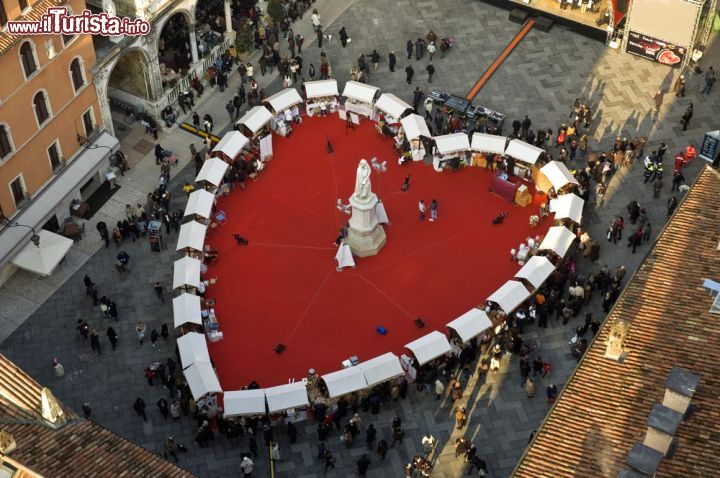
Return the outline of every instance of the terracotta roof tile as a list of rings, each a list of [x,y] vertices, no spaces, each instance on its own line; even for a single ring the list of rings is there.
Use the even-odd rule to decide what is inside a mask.
[[[24,15],[10,20],[17,21],[39,21],[44,14],[46,13],[48,8],[61,5],[66,1],[64,0],[43,0],[32,5],[32,9]],[[22,35],[11,35],[7,33],[3,29],[0,33],[0,55],[4,54],[7,51],[15,44],[20,41],[23,37]]]
[[[701,378],[690,405],[695,408],[688,420],[681,423],[676,433],[677,448],[673,456],[662,460],[655,475],[659,478],[715,477],[720,473],[720,459],[717,454],[720,444],[720,317],[709,312],[714,297],[701,286],[704,279],[720,280],[720,254],[718,250],[720,211],[716,204],[720,194],[720,174],[707,166],[626,288],[551,411],[515,470],[513,476],[530,478],[595,477],[616,477],[623,468],[626,457],[634,444],[643,441],[647,428],[646,421],[653,405],[662,402],[667,378],[673,366],[684,368]],[[633,320],[624,347],[628,354],[622,364],[604,358],[611,324],[619,318]]]

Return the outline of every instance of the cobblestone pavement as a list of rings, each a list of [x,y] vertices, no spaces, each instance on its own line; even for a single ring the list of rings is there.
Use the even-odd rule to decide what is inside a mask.
[[[59,399],[78,410],[83,402],[91,402],[95,421],[154,451],[161,451],[165,435],[172,433],[191,450],[180,456],[180,465],[202,477],[239,476],[240,453],[248,448],[245,438],[231,446],[222,437],[203,450],[193,444],[194,420],[165,421],[153,406],[167,391],[147,385],[142,372],[149,363],[174,355],[174,341],[163,343],[159,351],[135,341],[134,323],[144,319],[150,330],[172,322],[169,300],[175,235],[169,236],[170,249],[152,254],[145,240],[121,245],[131,255],[129,278],[121,281],[113,267],[118,248],[103,249],[92,226],[88,226],[86,254],[66,283],[50,284],[58,291],[33,298],[33,280],[28,278],[14,289],[42,304],[28,320],[2,326],[6,336],[17,327],[0,349],[43,384],[50,387]],[[704,131],[715,129],[712,112],[718,105],[717,95],[699,97],[700,78],[688,78],[688,97],[677,100],[669,93],[658,115],[651,112],[654,92],[674,81],[667,69],[619,52],[556,27],[549,34],[532,30],[479,94],[476,101],[508,115],[508,123],[528,113],[534,126],[557,129],[575,97],[589,97],[595,104],[592,147],[607,147],[615,136],[647,135],[650,150],[662,140],[669,145],[668,157],[689,141],[700,143]],[[427,92],[426,60],[405,60],[404,43],[434,30],[439,36],[453,35],[457,42],[445,58],[435,58],[436,73],[433,85],[463,96],[520,28],[507,20],[507,12],[470,0],[437,0],[387,2],[380,0],[337,2],[319,0],[314,4],[324,16],[326,32],[335,34],[326,47],[341,87],[348,78],[351,65],[361,52],[368,53],[375,47],[385,57],[368,81],[409,101],[415,84]],[[528,399],[520,386],[516,357],[506,357],[500,373],[483,381],[469,380],[462,400],[469,405],[470,421],[463,433],[474,440],[493,477],[507,477],[523,451],[530,433],[539,426],[548,409],[541,392],[549,379],[560,387],[575,367],[568,344],[576,319],[565,327],[551,320],[549,329],[528,328],[526,337],[539,343],[539,354],[554,364],[552,377],[541,380],[536,398]],[[407,434],[403,443],[390,451],[383,463],[373,453],[369,477],[403,476],[403,467],[420,448],[420,439],[428,430],[440,439],[433,477],[456,477],[465,472],[465,465],[455,458],[451,444],[456,436],[450,404],[412,389],[406,400],[384,404],[379,416],[361,413],[365,423],[375,423],[381,437],[389,438],[390,420],[399,413]],[[585,227],[595,239],[601,239],[614,214],[623,213],[627,203],[635,198],[648,210],[654,238],[664,222],[670,180],[659,199],[652,199],[651,186],[642,184],[640,167],[615,174],[603,208],[585,210]],[[278,433],[283,459],[275,476],[310,477],[322,476],[313,422],[299,428],[298,444],[290,445],[286,437]],[[134,202],[154,188],[158,172],[150,152],[121,182],[121,194],[98,215],[107,221],[121,216],[125,202]],[[120,323],[112,324],[120,336],[118,350],[112,351],[104,335],[108,324],[86,295],[81,277],[87,272],[98,285],[100,294],[112,297],[119,305]],[[635,255],[623,244],[613,245],[601,240],[600,262],[593,264],[579,258],[580,271],[593,271],[607,263],[612,269],[623,263],[632,274],[649,248],[644,244]],[[355,476],[355,461],[365,452],[364,441],[346,450],[335,433],[329,447],[338,459],[336,470],[326,476]],[[216,122],[225,121],[224,106],[239,78],[232,76],[230,92],[205,94],[198,112],[215,112]],[[98,356],[78,335],[74,326],[79,316],[89,321],[102,337],[103,353]],[[160,143],[178,152],[182,163],[187,164],[187,145],[195,139],[175,128],[162,134]],[[192,166],[173,170],[174,207],[185,207],[180,185],[195,175]],[[682,132],[678,121],[688,102],[695,101],[695,115],[688,131]],[[143,423],[130,407],[138,395],[149,404],[149,422]],[[123,148],[130,148],[144,137],[135,129],[123,132]],[[390,47],[398,52],[398,70],[390,74],[385,54]],[[60,358],[67,375],[60,380],[52,375],[52,357]],[[304,49],[305,62],[318,64],[319,52],[314,43]],[[344,51],[336,35],[343,24],[353,40]],[[151,288],[156,280],[166,286],[166,302],[162,305]],[[417,74],[412,87],[405,82],[404,67],[411,62]],[[702,162],[696,159],[685,172],[689,184],[696,177]],[[313,41],[307,15],[295,29]],[[274,76],[260,78],[270,94],[279,88]],[[257,458],[257,476],[269,476],[267,461]],[[596,299],[582,311],[602,315]],[[0,288],[0,301],[25,300],[3,295]],[[666,160],[668,177],[672,168]]]

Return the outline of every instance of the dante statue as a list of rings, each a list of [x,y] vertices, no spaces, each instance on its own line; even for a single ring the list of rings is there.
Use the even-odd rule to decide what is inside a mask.
[[[359,164],[356,174],[356,179],[354,197],[359,201],[365,201],[369,199],[372,193],[371,190],[371,183],[370,179],[371,169],[368,163],[365,159],[362,159]]]
[[[113,0],[102,0],[102,8],[105,13],[109,16],[111,17],[115,17],[116,15],[116,8],[114,3]]]

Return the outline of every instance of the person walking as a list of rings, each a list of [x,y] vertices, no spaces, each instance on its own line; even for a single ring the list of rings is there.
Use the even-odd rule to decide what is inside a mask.
[[[377,70],[380,58],[379,54],[374,48],[372,52],[370,55],[370,59],[373,66],[373,70]]]
[[[685,131],[693,115],[693,103],[690,103],[688,107],[683,114],[680,121],[683,126],[683,131]]]
[[[670,217],[673,213],[677,206],[678,202],[676,196],[672,196],[672,197],[668,199],[667,206],[667,217]]]
[[[429,59],[432,63],[434,53],[436,52],[436,47],[434,41],[430,41],[432,42],[429,42],[426,48],[429,55]]]
[[[165,420],[167,420],[169,413],[168,401],[163,398],[160,398],[157,403],[158,408],[161,414]]]
[[[159,336],[158,332],[154,328],[151,332],[150,336],[152,347],[160,351]]]
[[[138,339],[140,345],[142,345],[145,337],[146,326],[145,326],[144,322],[140,321],[138,321],[136,326],[136,330]]]
[[[406,44],[407,58],[409,61],[412,57],[413,50],[414,48],[414,44],[412,40],[408,40]]]
[[[165,303],[163,292],[163,288],[160,282],[156,282],[154,288],[154,290],[157,296],[162,303]]]
[[[685,96],[685,92],[686,82],[684,77],[685,76],[681,74],[678,78],[674,84],[673,88],[673,92],[675,92],[675,96],[678,97],[682,96],[683,97]]]
[[[199,114],[195,111],[193,111],[192,116],[192,123],[195,129],[198,130],[200,129],[200,118]]]
[[[384,460],[388,451],[389,447],[387,442],[385,439],[381,439],[378,443],[377,449],[377,453],[381,456],[381,460]]]
[[[345,48],[348,42],[349,36],[344,26],[339,30],[339,35],[342,47]]]
[[[138,397],[134,403],[133,406],[134,410],[136,411],[138,415],[143,417],[144,421],[147,422],[147,418],[145,412],[146,405],[144,401],[139,397]]]
[[[319,25],[316,31],[316,35],[318,40],[318,48],[322,48],[323,39],[324,35],[321,27]]]
[[[397,59],[396,58],[395,52],[391,50],[388,56],[389,66],[389,68],[390,72],[394,72]]]
[[[86,340],[88,339],[89,329],[89,325],[82,319],[78,319],[76,328],[82,337]]]
[[[361,477],[365,477],[367,473],[367,471],[371,462],[370,461],[366,454],[365,454],[356,462],[357,466],[358,476]]]
[[[101,354],[99,337],[97,331],[93,329],[90,334],[90,341],[91,347],[93,350],[97,350],[99,356]]]
[[[705,75],[705,86],[701,93],[705,94],[709,94],[711,89],[713,85],[716,80],[716,73],[711,65]]]
[[[179,460],[176,453],[177,447],[177,445],[174,439],[174,436],[170,435],[171,436],[168,436],[165,442],[165,450],[168,455],[172,456],[176,464]]]
[[[91,407],[89,402],[85,402],[82,406],[81,408],[82,408],[84,416],[85,419],[89,419],[91,415],[92,411]]]
[[[240,468],[243,474],[244,478],[250,478],[252,475],[253,468],[254,464],[252,460],[248,456],[244,456],[242,461],[240,465]]]
[[[437,215],[438,203],[436,199],[432,199],[430,205],[430,221],[433,222],[437,219]]]
[[[426,66],[426,70],[428,74],[428,82],[431,83],[432,83],[432,79],[434,72],[435,74],[435,69],[433,65],[431,63]]]
[[[421,199],[418,204],[419,218],[422,222],[425,218],[426,207],[424,202],[425,201]]]
[[[402,446],[402,440],[405,433],[402,428],[401,426],[397,426],[393,427],[393,441],[390,447],[394,447],[396,443],[400,443]]]
[[[408,65],[405,70],[406,74],[406,80],[407,84],[411,84],[414,74],[414,70],[411,65]]]
[[[329,468],[335,469],[335,463],[336,459],[333,456],[329,451],[326,451],[325,456],[325,474]]]
[[[233,101],[231,98],[226,105],[226,111],[228,112],[230,119],[231,123],[235,118],[235,106]]]
[[[106,332],[107,335],[112,347],[113,352],[116,348],[116,347],[118,340],[118,336],[114,329],[113,328],[109,326]]]
[[[680,170],[679,170],[675,172],[673,177],[672,182],[671,192],[678,191],[679,191],[680,184],[685,181],[685,180],[684,176]]]

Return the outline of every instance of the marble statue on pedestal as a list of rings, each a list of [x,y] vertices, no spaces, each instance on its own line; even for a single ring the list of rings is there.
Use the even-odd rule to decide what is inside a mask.
[[[366,202],[370,200],[372,194],[370,177],[371,169],[368,163],[365,159],[362,159],[359,164],[356,174],[355,190],[353,196],[358,202]]]
[[[349,200],[352,211],[348,229],[347,242],[353,255],[361,257],[376,255],[385,244],[387,240],[383,227],[378,221],[377,207],[379,202],[377,195],[372,192],[370,176],[372,170],[366,160],[362,159],[359,164],[356,173],[355,189]]]

